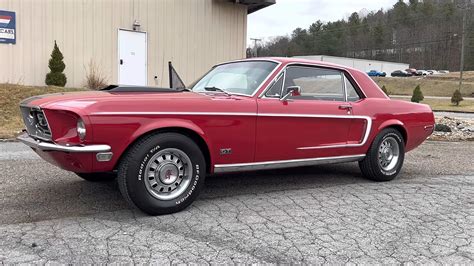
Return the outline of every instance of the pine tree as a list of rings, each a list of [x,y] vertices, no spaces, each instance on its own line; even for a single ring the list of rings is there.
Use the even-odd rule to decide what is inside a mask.
[[[50,70],[50,71],[46,76],[45,83],[48,85],[64,87],[67,81],[67,79],[64,73],[63,72],[65,68],[66,67],[64,62],[63,61],[64,58],[55,40],[54,45],[54,46],[48,66]]]
[[[417,85],[413,92],[413,94],[411,98],[411,101],[414,102],[418,103],[424,99],[424,97],[420,87],[420,85]]]
[[[384,93],[388,96],[389,96],[389,93],[384,84],[382,87],[383,88],[381,88]]]
[[[464,100],[463,99],[461,92],[458,90],[460,89],[456,90],[455,90],[451,98],[451,102],[457,106],[459,106],[459,103]]]

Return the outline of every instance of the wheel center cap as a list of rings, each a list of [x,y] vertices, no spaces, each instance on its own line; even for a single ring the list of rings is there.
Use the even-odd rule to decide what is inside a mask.
[[[386,148],[383,152],[383,156],[385,160],[391,160],[392,154],[392,150],[387,148],[387,150]]]
[[[165,164],[160,168],[159,173],[159,178],[162,183],[168,185],[173,183],[177,180],[179,171],[177,167],[173,164],[171,163],[167,163],[169,164]]]

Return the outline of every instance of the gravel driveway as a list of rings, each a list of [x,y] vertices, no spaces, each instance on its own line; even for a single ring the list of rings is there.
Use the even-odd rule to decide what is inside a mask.
[[[147,216],[136,210],[130,210],[122,199],[114,182],[94,183],[83,181],[72,174],[49,165],[19,143],[0,143],[0,263],[42,263],[49,262],[72,263],[130,262],[181,263],[348,263],[474,263],[474,142],[457,143],[428,142],[407,155],[404,168],[398,179],[387,183],[375,183],[363,179],[355,163],[209,177],[206,181],[206,189],[191,207],[177,214],[158,217]]]

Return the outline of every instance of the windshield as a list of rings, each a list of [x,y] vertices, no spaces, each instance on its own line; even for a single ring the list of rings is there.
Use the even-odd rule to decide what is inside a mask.
[[[276,67],[278,63],[266,61],[247,61],[243,62],[237,62],[220,65],[215,67],[194,85],[191,89],[196,92],[217,91],[221,90],[231,94],[253,95],[258,88],[267,77]]]

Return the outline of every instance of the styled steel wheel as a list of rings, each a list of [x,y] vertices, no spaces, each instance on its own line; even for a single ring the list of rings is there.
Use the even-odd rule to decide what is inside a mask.
[[[389,181],[395,178],[399,173],[402,167],[404,159],[405,145],[403,137],[398,129],[392,128],[386,128],[377,135],[373,141],[364,159],[359,162],[359,166],[364,176],[375,181]]]
[[[159,200],[169,200],[174,199],[183,193],[190,184],[192,173],[191,160],[183,151],[173,148],[169,148],[160,151],[153,156],[149,161],[146,167],[146,187],[149,193]]]
[[[191,204],[197,197],[204,184],[206,172],[206,163],[202,152],[197,144],[187,136],[176,133],[157,133],[143,137],[130,147],[119,164],[117,181],[121,192],[128,203],[149,214],[153,215],[173,213],[182,210]]]
[[[394,137],[386,137],[379,146],[378,155],[378,162],[380,167],[385,171],[391,171],[397,166],[399,158],[400,150],[399,145],[397,141]]]

